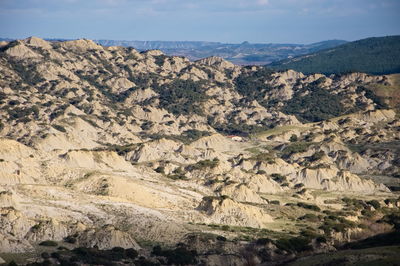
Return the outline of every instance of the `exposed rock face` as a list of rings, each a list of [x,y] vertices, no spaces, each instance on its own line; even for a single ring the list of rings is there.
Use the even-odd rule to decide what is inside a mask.
[[[235,65],[223,59],[223,58],[213,56],[211,57],[205,58],[197,61],[198,63],[210,66],[212,66],[216,67],[220,69],[230,69],[235,68]]]
[[[31,46],[35,47],[39,47],[45,49],[51,49],[52,47],[50,43],[40,38],[33,36],[26,39],[25,40],[26,43]]]
[[[36,53],[29,48],[23,43],[19,41],[16,41],[18,42],[12,44],[14,45],[6,50],[6,54],[17,59],[37,59],[42,57],[41,55]]]
[[[106,225],[99,229],[93,229],[84,231],[78,239],[79,243],[83,246],[92,247],[97,247],[100,249],[111,249],[112,247],[133,248],[137,250],[141,248],[132,237],[128,233],[120,231],[111,225]]]
[[[222,195],[226,195],[240,202],[247,202],[258,203],[262,204],[265,203],[265,199],[264,201],[254,190],[249,189],[246,185],[242,184],[237,185],[235,184],[234,184],[223,187],[220,192]]]
[[[98,50],[103,49],[102,47],[98,45],[94,42],[91,40],[82,39],[78,40],[61,42],[60,41],[59,45],[64,48],[74,50],[80,52],[84,52],[90,49]]]
[[[369,180],[364,180],[357,176],[346,171],[339,171],[333,168],[322,168],[314,170],[310,169],[304,169],[296,175],[295,180],[299,183],[303,183],[306,188],[321,189],[332,191],[338,190],[343,191],[368,192],[381,191],[389,191],[385,186],[378,185],[373,182]]]
[[[247,206],[236,202],[230,199],[223,199],[205,198],[199,205],[198,209],[206,213],[210,217],[208,218],[212,223],[233,225],[242,226],[249,226],[254,227],[261,228],[265,226],[273,221],[272,217],[264,212],[260,208],[252,206]]]

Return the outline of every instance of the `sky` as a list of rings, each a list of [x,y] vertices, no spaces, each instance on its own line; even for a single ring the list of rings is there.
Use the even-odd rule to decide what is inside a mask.
[[[213,41],[235,43],[246,41],[253,43],[311,43],[325,40],[338,39],[351,41],[365,38],[400,34],[400,0],[0,0],[0,37],[16,38],[20,39],[32,36],[47,38],[78,39],[78,38],[120,40],[204,41]]]

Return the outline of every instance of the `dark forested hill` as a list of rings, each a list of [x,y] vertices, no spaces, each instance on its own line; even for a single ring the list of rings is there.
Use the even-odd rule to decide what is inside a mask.
[[[344,44],[336,47],[327,49],[314,53],[272,63],[268,66],[277,69],[291,69],[308,74],[313,73],[335,74],[349,72],[363,72],[371,74],[388,74],[400,72],[400,36],[389,36],[385,37],[369,38]]]

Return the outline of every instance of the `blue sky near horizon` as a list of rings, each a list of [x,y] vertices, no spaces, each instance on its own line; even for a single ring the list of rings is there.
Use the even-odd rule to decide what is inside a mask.
[[[214,41],[236,43],[247,41],[254,43],[309,43],[332,39],[356,40],[368,37],[392,35],[400,35],[400,0],[0,0],[0,37],[23,38],[30,36],[38,36],[44,38],[57,38],[74,39],[78,38],[124,40]]]

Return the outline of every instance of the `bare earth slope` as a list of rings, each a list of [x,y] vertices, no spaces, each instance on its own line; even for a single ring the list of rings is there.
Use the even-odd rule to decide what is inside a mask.
[[[261,67],[238,67],[216,56],[192,63],[183,57],[169,57],[156,50],[143,52],[121,47],[102,47],[89,40],[50,43],[34,37],[5,44],[0,51],[0,210],[0,256],[9,261],[16,258],[19,263],[26,263],[26,257],[36,260],[39,253],[56,251],[56,247],[43,247],[53,240],[55,245],[68,247],[60,256],[68,261],[83,250],[76,247],[90,247],[89,253],[119,247],[138,250],[145,260],[163,264],[180,264],[172,258],[187,258],[184,264],[239,265],[246,263],[281,263],[308,252],[326,252],[335,249],[333,245],[391,231],[396,225],[392,216],[398,214],[400,204],[396,193],[400,168],[399,157],[400,121],[391,101],[376,96],[373,92],[376,88],[397,89],[391,77],[356,73],[340,76],[306,75],[295,71],[271,72]],[[88,255],[78,258],[79,263],[96,264]],[[169,252],[155,251],[151,257],[150,252],[158,243]],[[123,254],[125,259],[139,265],[138,259]],[[54,263],[60,259],[55,255],[50,261]]]

